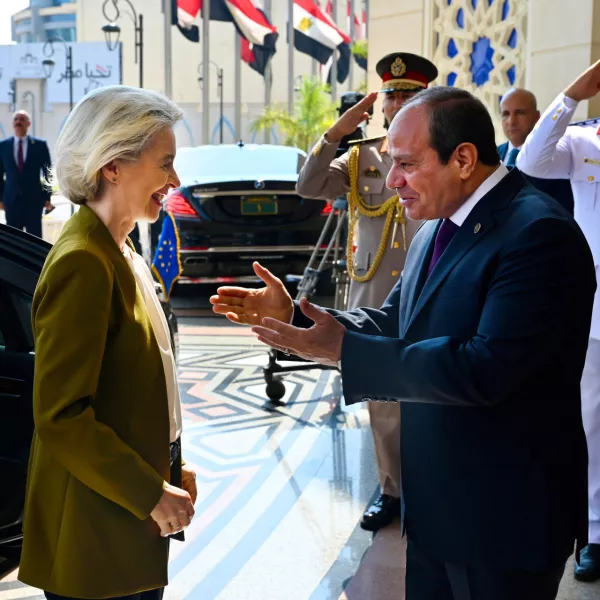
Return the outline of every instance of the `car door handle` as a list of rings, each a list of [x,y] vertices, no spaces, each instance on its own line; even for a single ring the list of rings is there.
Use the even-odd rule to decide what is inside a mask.
[[[13,398],[21,396],[23,392],[25,383],[24,380],[5,377],[0,377],[0,397],[8,397]]]

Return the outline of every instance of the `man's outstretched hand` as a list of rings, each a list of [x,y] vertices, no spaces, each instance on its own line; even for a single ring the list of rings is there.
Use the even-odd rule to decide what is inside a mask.
[[[297,328],[285,322],[268,317],[263,320],[262,325],[255,325],[252,329],[260,341],[278,350],[284,351],[288,350],[293,354],[309,361],[335,367],[341,358],[342,346],[346,328],[327,312],[312,304],[304,297],[300,302],[300,309],[315,324],[308,329]]]
[[[253,325],[260,325],[266,317],[287,323],[291,321],[293,314],[293,301],[281,280],[273,275],[270,271],[263,267],[256,261],[253,265],[255,273],[267,286],[260,289],[252,289],[237,287],[220,287],[215,295],[210,298],[210,302],[213,306],[213,313],[224,315],[231,321],[238,324]]]

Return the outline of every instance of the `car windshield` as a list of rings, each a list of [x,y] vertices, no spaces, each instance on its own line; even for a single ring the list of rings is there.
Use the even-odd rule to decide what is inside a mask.
[[[226,145],[222,146],[209,146],[193,148],[182,148],[178,149],[174,165],[183,186],[195,183],[213,183],[225,181],[239,181],[263,179],[268,180],[276,180],[295,181],[304,161],[303,153],[294,148],[254,145],[247,145],[242,147]]]

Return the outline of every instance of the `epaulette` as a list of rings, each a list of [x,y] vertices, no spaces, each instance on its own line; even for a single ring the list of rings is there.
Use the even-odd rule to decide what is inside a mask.
[[[594,118],[582,121],[574,122],[569,124],[569,126],[584,126],[595,125],[600,124],[600,117],[596,118]]]
[[[348,145],[361,144],[369,142],[378,141],[380,141],[386,138],[386,135],[382,135],[375,137],[367,138],[352,140],[348,142]]]

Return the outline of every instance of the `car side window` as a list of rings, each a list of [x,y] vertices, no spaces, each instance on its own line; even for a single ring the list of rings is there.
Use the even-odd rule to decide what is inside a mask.
[[[31,295],[5,282],[0,282],[0,350],[7,351],[28,352],[34,350],[34,340],[31,316],[33,299]]]
[[[28,348],[33,349],[34,347],[34,340],[32,324],[32,304],[33,300],[32,296],[14,288],[9,288],[9,292],[14,308],[17,313],[22,332],[25,338],[25,342]]]

